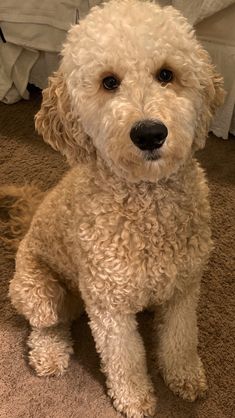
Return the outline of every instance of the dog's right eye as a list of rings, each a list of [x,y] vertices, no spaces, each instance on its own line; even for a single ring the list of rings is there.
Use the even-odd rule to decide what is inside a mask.
[[[106,76],[102,81],[103,87],[107,90],[114,90],[118,88],[120,84],[120,82],[117,77],[113,76]]]
[[[163,70],[162,68],[157,76],[158,81],[162,82],[160,83],[164,83],[166,84],[171,82],[172,80],[173,82],[173,72],[171,70],[163,68]]]

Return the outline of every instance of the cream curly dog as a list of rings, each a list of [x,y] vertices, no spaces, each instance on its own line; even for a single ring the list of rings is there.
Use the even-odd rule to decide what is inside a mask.
[[[73,167],[57,186],[48,193],[36,212],[29,230],[18,249],[15,275],[10,284],[10,297],[15,308],[28,319],[33,329],[29,338],[30,362],[39,375],[62,374],[67,367],[72,348],[69,330],[70,321],[78,315],[84,302],[92,332],[107,380],[108,391],[117,410],[123,412],[129,418],[138,418],[155,413],[154,390],[147,370],[144,346],[138,331],[136,313],[148,307],[161,306],[161,320],[158,329],[159,342],[156,354],[162,375],[172,391],[186,399],[193,400],[204,393],[207,385],[202,363],[197,353],[197,335],[196,312],[201,276],[212,245],[209,224],[208,190],[203,171],[193,157],[194,151],[204,146],[211,116],[223,100],[222,81],[211,64],[208,56],[196,39],[193,30],[179,12],[171,7],[162,8],[152,2],[133,0],[113,0],[100,7],[95,7],[85,19],[69,31],[59,71],[50,80],[49,88],[44,91],[42,107],[36,117],[36,127],[47,142],[66,156]]]

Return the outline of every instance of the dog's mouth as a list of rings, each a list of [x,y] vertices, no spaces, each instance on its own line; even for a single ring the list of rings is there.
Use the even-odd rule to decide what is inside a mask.
[[[161,157],[160,154],[159,150],[155,149],[156,150],[149,151],[145,151],[143,152],[143,156],[146,161],[153,161],[153,162],[158,160]]]

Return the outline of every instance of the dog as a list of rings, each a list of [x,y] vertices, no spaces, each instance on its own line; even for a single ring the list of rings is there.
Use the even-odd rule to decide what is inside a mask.
[[[151,1],[127,0],[113,0],[93,9],[86,18],[71,28],[62,52],[61,68],[49,79],[49,86],[43,93],[42,107],[36,116],[36,127],[46,142],[65,156],[72,168],[54,189],[48,192],[36,211],[28,231],[19,246],[16,257],[16,270],[10,285],[9,294],[13,305],[33,326],[28,342],[30,363],[39,375],[60,375],[66,370],[72,350],[70,323],[85,309],[107,381],[108,392],[116,409],[130,418],[138,418],[155,415],[156,400],[153,387],[147,368],[144,346],[138,331],[136,314],[148,307],[154,308],[159,340],[156,355],[159,368],[166,383],[173,392],[184,399],[192,401],[205,393],[207,386],[204,368],[197,352],[198,336],[196,313],[201,277],[212,247],[207,183],[204,172],[193,156],[195,151],[204,147],[211,119],[224,97],[223,83],[212,64],[208,55],[196,38],[192,28],[177,10],[170,6],[163,8]]]

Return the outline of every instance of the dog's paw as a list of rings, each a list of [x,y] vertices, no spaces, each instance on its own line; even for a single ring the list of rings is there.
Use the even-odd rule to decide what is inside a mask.
[[[31,334],[28,341],[29,351],[29,363],[36,372],[38,376],[58,376],[63,374],[68,367],[70,357],[73,352],[72,343],[70,339],[69,331],[58,325],[57,327],[45,329],[34,329]]]
[[[200,365],[196,367],[182,370],[175,370],[174,375],[170,376],[165,376],[165,380],[169,388],[177,395],[181,397],[185,400],[193,402],[198,398],[201,398],[205,396],[208,388],[204,369],[202,364],[200,361]]]
[[[117,398],[113,397],[113,404],[117,411],[122,413],[128,418],[136,418],[153,417],[155,413],[156,409],[156,398],[153,389],[149,390],[144,394],[142,390],[138,397],[138,391],[136,387],[135,394],[133,391],[133,396],[131,396],[127,399],[122,398]]]

